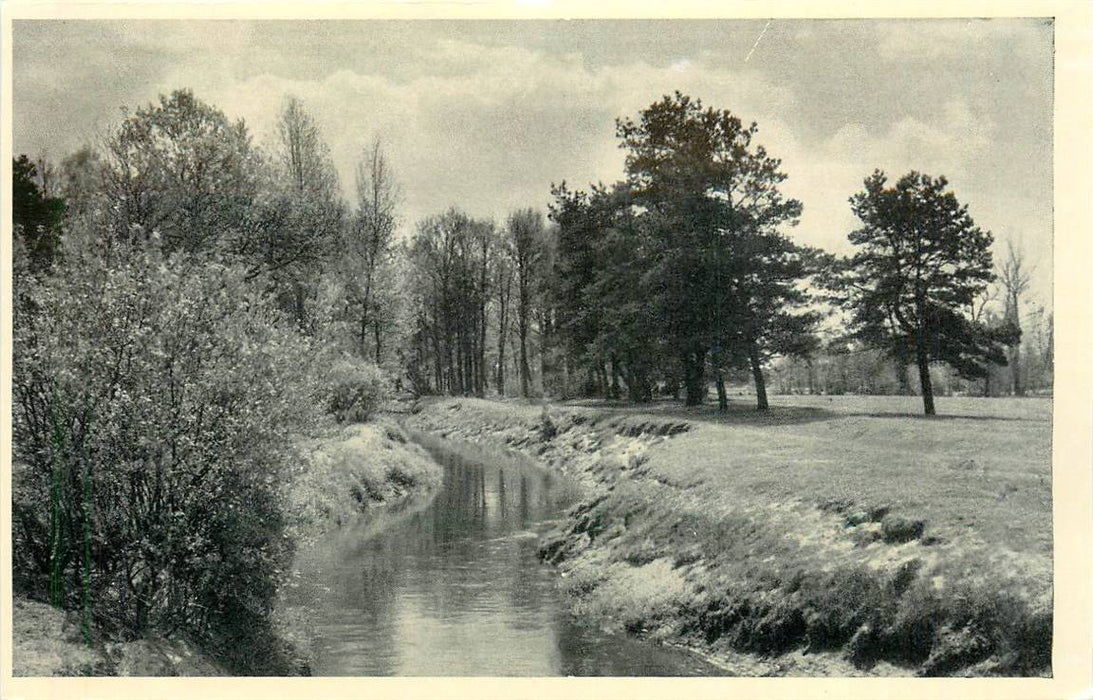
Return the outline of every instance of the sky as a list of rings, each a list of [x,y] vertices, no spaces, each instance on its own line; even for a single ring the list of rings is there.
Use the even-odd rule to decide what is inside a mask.
[[[976,222],[996,235],[996,261],[1010,239],[1024,250],[1035,271],[1029,300],[1051,306],[1053,25],[1042,19],[920,20],[307,21],[15,21],[13,25],[13,144],[15,152],[57,160],[111,130],[130,111],[178,88],[192,88],[200,99],[247,123],[257,143],[273,145],[275,119],[286,95],[299,97],[316,119],[329,145],[347,198],[352,199],[353,173],[365,146],[379,136],[402,189],[402,230],[451,206],[501,222],[511,210],[529,205],[546,211],[552,182],[578,187],[622,179],[624,154],[618,147],[614,120],[632,116],[676,89],[759,125],[758,140],[789,174],[782,191],[804,203],[800,225],[786,232],[800,242],[842,254],[852,252],[846,235],[857,226],[847,201],[877,167],[894,179],[911,170],[945,176]]]

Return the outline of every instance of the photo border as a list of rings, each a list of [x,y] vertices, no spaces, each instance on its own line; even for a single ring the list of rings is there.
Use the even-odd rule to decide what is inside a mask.
[[[0,147],[3,196],[0,200],[0,467],[0,684],[0,697],[175,698],[362,698],[597,698],[721,697],[864,698],[975,698],[1013,700],[1093,697],[1093,608],[1090,594],[1093,575],[1090,446],[1093,424],[1090,360],[1090,268],[1093,185],[1091,90],[1093,83],[1093,4],[1079,0],[992,2],[962,0],[906,2],[817,1],[813,2],[603,2],[598,4],[544,0],[517,2],[377,2],[367,4],[251,3],[152,3],[41,2],[10,0],[2,4]],[[12,21],[22,19],[581,19],[958,18],[967,17],[1055,17],[1053,305],[1056,323],[1052,435],[1053,439],[1054,625],[1053,677],[1049,679],[971,678],[329,678],[13,678],[11,634],[11,245]]]

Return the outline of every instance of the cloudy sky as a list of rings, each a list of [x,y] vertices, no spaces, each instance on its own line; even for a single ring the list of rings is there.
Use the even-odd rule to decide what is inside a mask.
[[[896,177],[911,169],[946,176],[976,221],[1000,240],[1018,239],[1036,264],[1034,296],[1050,304],[1052,221],[1052,118],[1053,30],[1050,22],[1036,19],[953,20],[526,21],[522,22],[329,21],[15,21],[13,43],[14,150],[58,159],[118,124],[123,106],[136,107],[183,86],[234,118],[244,118],[259,144],[272,142],[275,117],[286,93],[301,97],[324,131],[348,195],[360,150],[378,134],[403,186],[403,226],[452,206],[500,220],[516,206],[547,207],[550,183],[565,180],[575,186],[621,178],[623,159],[614,131],[615,117],[630,116],[675,89],[759,124],[759,142],[784,162],[786,193],[803,201],[805,211],[793,237],[838,253],[848,252],[847,233],[856,226],[846,201],[876,167]]]

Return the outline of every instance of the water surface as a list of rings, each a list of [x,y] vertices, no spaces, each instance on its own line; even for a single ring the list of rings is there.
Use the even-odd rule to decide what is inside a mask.
[[[304,600],[312,630],[314,675],[507,676],[608,675],[714,675],[722,672],[690,653],[602,632],[573,618],[556,587],[558,572],[536,560],[538,534],[577,497],[573,485],[517,455],[422,437],[423,443],[445,468],[444,486],[432,499],[409,505],[403,512],[382,516],[392,520],[383,528],[375,520],[336,532],[300,552],[296,563],[304,585],[296,592],[297,603]]]

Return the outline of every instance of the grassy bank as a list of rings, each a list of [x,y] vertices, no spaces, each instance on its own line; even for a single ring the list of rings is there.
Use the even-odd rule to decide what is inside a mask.
[[[303,445],[308,457],[301,461],[286,488],[291,531],[295,537],[309,537],[357,518],[360,514],[396,503],[414,495],[435,489],[442,481],[442,470],[421,447],[411,442],[400,427],[391,420],[381,419],[375,422],[349,425],[330,438]]]
[[[98,676],[225,676],[228,672],[194,645],[183,639],[143,639],[125,642],[99,638],[85,644],[78,614],[59,610],[47,604],[34,601],[16,593],[13,602],[13,677]]]
[[[1043,675],[1051,672],[1051,541],[1050,402],[956,399],[939,401],[940,418],[917,417],[913,397],[780,397],[770,413],[760,415],[742,404],[722,415],[707,407],[688,411],[666,403],[637,409],[597,405],[552,407],[545,420],[540,407],[469,400],[435,401],[413,419],[417,427],[453,437],[508,444],[574,475],[587,486],[587,497],[571,511],[567,525],[542,542],[542,558],[559,566],[577,612],[632,633],[695,648],[749,674],[802,674]]]

